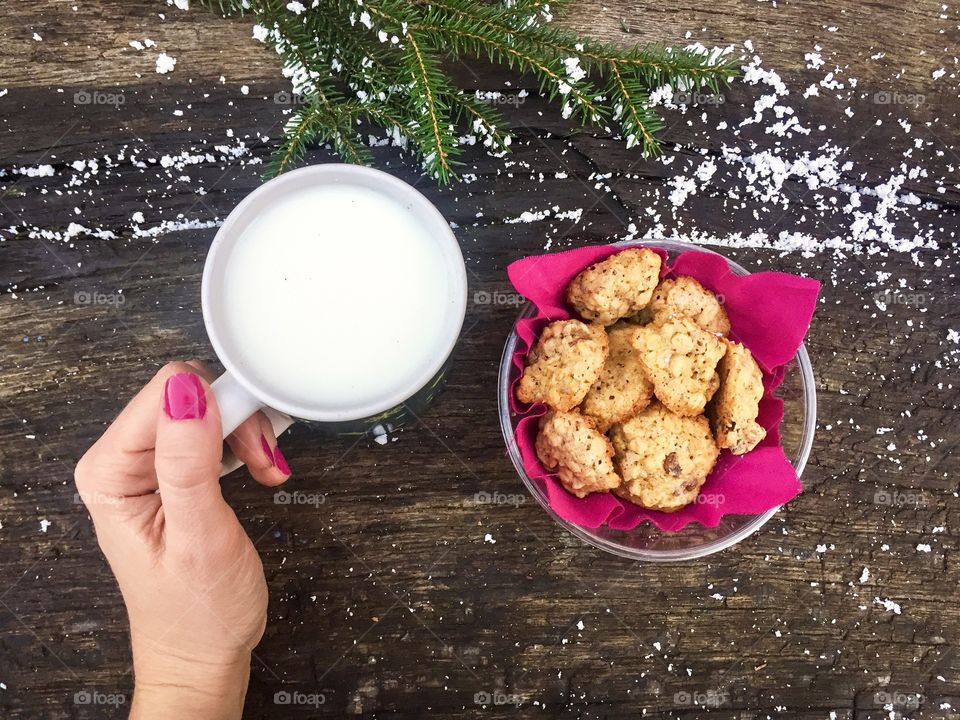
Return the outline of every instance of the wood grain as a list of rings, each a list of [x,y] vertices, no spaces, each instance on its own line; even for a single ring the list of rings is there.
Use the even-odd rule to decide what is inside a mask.
[[[515,306],[471,303],[446,390],[420,421],[385,446],[295,428],[283,442],[298,491],[325,494],[318,508],[283,506],[241,472],[225,481],[224,490],[262,555],[271,593],[269,626],[254,663],[245,718],[704,717],[689,698],[721,698],[711,718],[881,718],[887,695],[902,716],[956,718],[960,702],[957,430],[957,360],[947,335],[958,327],[957,81],[933,82],[932,70],[956,72],[957,12],[933,2],[593,2],[573,3],[563,23],[618,42],[698,40],[708,45],[752,41],[767,66],[778,68],[796,98],[828,69],[810,70],[803,56],[820,42],[825,60],[861,82],[854,96],[840,100],[826,92],[804,103],[805,120],[826,130],[784,141],[747,126],[736,142],[764,149],[789,142],[815,154],[827,139],[843,146],[851,183],[871,188],[903,163],[928,169],[903,187],[930,204],[896,220],[901,234],[933,228],[940,247],[907,253],[784,252],[756,246],[722,250],[746,267],[809,274],[824,282],[823,299],[807,341],[817,378],[820,423],[802,494],[757,534],[731,549],[696,563],[637,565],[586,547],[559,527],[530,499],[516,506],[476,505],[475,492],[523,493],[504,450],[497,419],[496,380],[502,344],[516,316]],[[209,221],[222,217],[254,187],[283,117],[272,97],[285,86],[275,57],[250,39],[249,23],[225,21],[151,2],[16,0],[0,12],[1,165],[4,170],[50,163],[54,177],[0,179],[0,323],[0,674],[0,714],[9,719],[123,717],[124,707],[76,704],[78,691],[130,694],[132,683],[124,607],[72,484],[72,466],[134,392],[167,360],[198,356],[214,363],[198,307],[200,272],[214,229],[186,229],[138,238],[131,217],[141,211],[146,228],[174,219]],[[504,109],[516,138],[511,166],[468,150],[471,183],[437,190],[392,148],[376,149],[377,164],[420,187],[457,226],[473,291],[509,291],[504,267],[526,254],[607,241],[635,222],[641,235],[659,219],[669,232],[802,231],[819,240],[835,236],[838,227],[803,184],[789,182],[798,200],[785,209],[727,197],[738,178],[722,173],[678,210],[667,203],[668,181],[731,141],[713,127],[742,116],[762,90],[738,84],[702,124],[698,115],[668,115],[671,164],[642,160],[606,134],[574,130],[538,98]],[[529,80],[478,65],[457,70],[464,87],[530,87]],[[877,308],[878,273],[888,273],[923,303]],[[583,209],[582,220],[503,224],[522,212],[554,206]],[[924,94],[922,105],[877,107],[868,98],[879,90]],[[122,107],[74,104],[80,90],[124,93]],[[213,155],[213,161],[160,171],[159,158],[184,152]],[[63,234],[72,222],[114,232],[115,238],[38,236],[42,230]],[[275,693],[294,690],[325,696],[316,707],[275,704]],[[77,304],[76,293],[118,293],[123,304]],[[101,157],[101,172],[84,180],[71,162]],[[178,58],[173,74],[153,72],[159,49]],[[474,702],[479,692],[521,702],[484,707]],[[241,142],[250,152],[234,159],[219,147]],[[127,41],[149,37],[158,45],[138,52]],[[902,609],[895,615],[878,602],[889,599]],[[310,162],[332,159],[319,149]]]

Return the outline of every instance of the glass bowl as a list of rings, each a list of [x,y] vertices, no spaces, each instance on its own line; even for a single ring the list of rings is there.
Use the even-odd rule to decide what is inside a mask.
[[[618,530],[605,526],[591,529],[574,524],[558,516],[550,507],[542,482],[533,480],[525,471],[515,436],[515,429],[520,417],[510,410],[509,395],[512,385],[520,372],[511,361],[520,339],[514,328],[506,342],[502,355],[499,374],[498,401],[501,426],[509,456],[521,479],[535,499],[557,523],[582,541],[607,552],[633,559],[654,562],[682,561],[706,556],[736,544],[762,527],[777,512],[779,506],[757,515],[725,515],[716,527],[707,528],[697,523],[691,523],[680,531],[672,533],[663,532],[647,521],[630,530]],[[786,367],[784,380],[775,393],[785,404],[780,430],[784,451],[800,477],[810,454],[816,423],[816,396],[813,372],[805,346],[801,345],[794,358]],[[691,243],[672,241],[625,241],[616,244],[623,247],[640,246],[663,249],[671,261],[679,253],[691,250],[714,252]],[[749,274],[747,269],[724,257],[732,272],[742,275]],[[536,308],[529,302],[517,320],[536,315]]]

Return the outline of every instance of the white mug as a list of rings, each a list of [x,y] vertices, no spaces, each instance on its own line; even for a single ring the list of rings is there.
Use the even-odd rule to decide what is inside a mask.
[[[463,255],[447,221],[419,191],[385,172],[353,165],[327,164],[301,168],[269,180],[241,201],[225,220],[209,248],[202,279],[202,309],[208,336],[226,371],[212,385],[221,414],[224,438],[259,409],[265,411],[278,435],[298,419],[319,423],[377,422],[426,388],[437,386],[463,325],[468,293]],[[285,326],[318,336],[301,338],[319,348],[328,319],[338,318],[341,344],[329,348],[329,353],[354,353],[354,345],[342,342],[355,308],[327,297],[320,304],[292,299],[324,290],[351,273],[360,281],[370,276],[384,279],[394,296],[385,298],[378,332],[388,335],[394,325],[382,323],[391,315],[422,307],[428,319],[405,344],[394,338],[390,358],[357,357],[357,364],[392,369],[405,353],[419,353],[404,361],[402,381],[373,395],[354,378],[355,400],[335,387],[336,402],[292,388],[294,359],[272,346],[269,357],[264,355],[265,340],[258,334],[266,321],[246,328],[237,308],[253,294],[260,298],[245,305],[254,317],[281,296]],[[351,296],[363,309],[356,321],[358,339],[364,337],[362,323],[371,321],[371,305],[360,285]],[[260,267],[268,278],[262,287],[250,283],[250,269]],[[302,381],[309,384],[310,358],[294,365]],[[271,270],[261,257],[268,248],[271,257],[279,256]],[[224,473],[240,465],[233,459],[224,461]],[[417,296],[406,305],[406,293]],[[383,209],[383,228],[378,223]]]

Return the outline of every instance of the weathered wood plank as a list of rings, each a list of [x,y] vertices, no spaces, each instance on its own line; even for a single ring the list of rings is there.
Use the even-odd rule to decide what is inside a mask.
[[[808,69],[802,55],[821,42],[824,59],[862,82],[851,98],[824,95],[801,102],[811,135],[779,141],[748,125],[738,137],[715,128],[737,123],[762,90],[738,85],[718,108],[670,116],[671,165],[643,160],[604,133],[575,132],[534,97],[505,111],[517,137],[512,167],[468,151],[469,183],[438,191],[391,147],[376,150],[379,165],[420,186],[457,227],[474,291],[509,291],[503,269],[519,256],[622,236],[632,221],[641,235],[656,225],[651,207],[667,232],[801,231],[821,241],[846,228],[825,204],[832,194],[789,181],[790,206],[778,210],[753,199],[730,200],[742,178],[725,166],[681,207],[670,204],[668,182],[731,144],[815,152],[828,140],[848,150],[848,183],[873,188],[903,164],[927,169],[903,187],[937,204],[894,219],[899,233],[935,228],[939,249],[845,257],[744,247],[723,250],[746,267],[806,273],[824,280],[824,298],[807,342],[818,378],[820,428],[802,494],[756,535],[721,555],[685,565],[639,566],[588,549],[558,528],[530,499],[516,507],[472,504],[476,491],[522,493],[502,445],[496,414],[496,367],[517,308],[472,302],[447,389],[418,424],[384,447],[296,429],[283,441],[300,491],[326,494],[318,508],[282,506],[242,473],[225,482],[225,492],[260,549],[271,590],[270,624],[254,664],[247,718],[537,716],[562,718],[703,717],[691,697],[723,699],[710,717],[880,718],[885,696],[910,718],[948,718],[960,708],[958,584],[957,361],[946,338],[957,327],[957,81],[932,81],[932,70],[954,67],[958,20],[938,3],[737,3],[659,5],[585,1],[574,5],[564,22],[609,39],[677,42],[740,43],[747,38],[789,84],[792,103],[829,68]],[[117,236],[38,240],[25,231],[0,233],[0,320],[5,330],[0,357],[0,677],[0,712],[10,718],[120,717],[123,709],[74,703],[82,690],[130,694],[131,682],[123,606],[71,484],[72,464],[155,368],[168,359],[198,356],[213,361],[198,307],[200,271],[214,229],[188,229],[139,238],[134,231],[177,218],[213,222],[255,186],[282,116],[272,94],[285,88],[272,55],[248,40],[249,24],[225,22],[151,3],[67,2],[14,2],[0,20],[0,79],[0,168],[53,165],[55,176],[4,181],[0,228],[19,225],[63,234],[73,221]],[[457,73],[466,87],[529,87],[525,80],[480,66]],[[174,74],[156,76],[153,55],[126,45],[146,36],[179,60]],[[583,211],[580,221],[503,222],[551,206]],[[74,91],[123,91],[122,108],[74,104]],[[326,696],[320,707],[275,705],[274,694],[287,688]],[[871,94],[884,89],[927,96],[921,105],[877,107]],[[923,299],[879,309],[872,296],[891,287]],[[75,293],[115,293],[123,289],[124,304],[78,305]],[[214,159],[160,171],[160,158],[186,152]],[[474,695],[496,691],[523,701],[484,709]],[[85,178],[70,163],[101,157],[99,174]],[[243,141],[251,152],[233,159],[217,147]],[[902,614],[886,611],[875,599],[896,601]]]

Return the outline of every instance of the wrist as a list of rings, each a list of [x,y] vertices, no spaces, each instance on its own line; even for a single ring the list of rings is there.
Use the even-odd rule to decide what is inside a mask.
[[[134,696],[130,716],[132,720],[147,720],[180,716],[197,718],[197,720],[224,720],[240,718],[250,673],[250,652],[239,652],[221,657],[198,657],[168,649],[139,653],[134,645]]]

